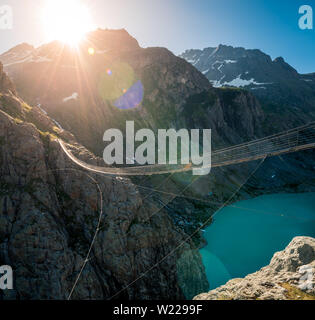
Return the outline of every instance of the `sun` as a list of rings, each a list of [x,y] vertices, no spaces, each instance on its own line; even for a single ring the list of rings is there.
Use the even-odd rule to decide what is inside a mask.
[[[79,41],[83,39],[86,33],[94,29],[94,27],[90,13],[89,8],[84,5],[80,0],[47,0],[43,10],[42,19],[47,42],[48,41],[59,40],[74,47]]]

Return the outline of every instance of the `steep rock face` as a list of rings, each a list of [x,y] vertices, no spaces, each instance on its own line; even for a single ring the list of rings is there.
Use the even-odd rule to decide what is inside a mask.
[[[156,210],[153,204],[143,200],[137,188],[130,180],[93,175],[78,169],[63,153],[56,139],[56,135],[72,144],[71,151],[85,161],[100,165],[100,160],[77,143],[71,134],[54,126],[54,122],[38,107],[30,107],[11,93],[2,93],[0,106],[0,265],[11,265],[14,272],[14,291],[1,291],[0,299],[68,299],[86,257],[100,219],[100,227],[90,257],[78,282],[73,291],[72,299],[104,299],[121,297],[129,299],[175,299],[190,298],[198,292],[207,288],[207,282],[199,253],[189,242],[185,243],[176,250],[186,237],[180,229],[176,228],[164,210]],[[191,270],[191,274],[178,273],[187,269]],[[193,285],[188,285],[193,278]],[[100,216],[102,206],[104,213]]]
[[[315,239],[310,237],[295,237],[292,241],[283,251],[275,253],[269,265],[263,268],[255,273],[248,275],[243,279],[235,279],[231,280],[226,284],[208,293],[201,294],[194,298],[196,300],[264,300],[315,300]]]
[[[228,90],[212,89],[211,91],[203,92],[199,94],[189,97],[183,107],[180,119],[182,119],[182,125],[189,128],[212,128],[212,142],[213,150],[217,150],[226,146],[235,145],[247,140],[247,141],[257,139],[265,134],[261,124],[265,119],[265,115],[259,103],[255,97],[249,93],[243,90],[226,89]]]
[[[242,48],[235,48],[231,46],[220,45],[216,48],[207,48],[203,50],[188,50],[179,56],[184,58],[202,72],[215,87],[229,87],[229,86],[246,88],[259,98],[264,107],[264,111],[269,115],[269,121],[275,125],[280,112],[286,122],[305,123],[315,118],[314,106],[315,98],[315,84],[313,75],[304,75],[300,74],[281,57],[272,60],[270,56],[259,50],[249,50]]]
[[[1,62],[0,63],[0,92],[3,93],[7,93],[11,91],[12,93],[16,93],[15,89],[13,84],[9,78],[3,70],[3,66]]]

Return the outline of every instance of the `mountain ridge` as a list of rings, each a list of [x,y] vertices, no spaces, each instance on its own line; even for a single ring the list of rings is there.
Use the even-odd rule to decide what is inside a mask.
[[[268,122],[269,113],[251,92],[234,88],[213,88],[205,76],[188,62],[175,56],[165,48],[139,48],[131,36],[124,45],[107,48],[102,43],[95,46],[95,54],[89,55],[90,42],[81,46],[82,59],[77,66],[77,54],[55,42],[40,47],[35,53],[22,56],[0,56],[8,64],[5,68],[17,89],[18,96],[6,89],[11,87],[5,79],[5,89],[0,98],[0,141],[1,155],[0,168],[3,181],[0,200],[0,236],[4,244],[0,249],[0,260],[17,268],[19,285],[15,297],[64,299],[69,291],[90,244],[99,212],[99,203],[95,186],[83,171],[67,160],[55,138],[58,137],[69,143],[71,151],[79,158],[90,163],[103,162],[100,158],[104,145],[102,138],[105,130],[111,128],[124,128],[126,120],[135,120],[137,128],[209,128],[213,129],[213,147],[218,148],[262,137],[277,130],[281,131],[296,126],[296,121],[292,118],[287,122],[282,119],[276,128]],[[240,192],[235,193],[257,166],[257,162],[211,170],[212,179],[200,178],[196,184],[190,175],[175,175],[171,177],[153,177],[149,179],[127,179],[92,176],[104,191],[104,229],[100,234],[93,253],[94,262],[87,269],[74,297],[78,299],[111,297],[150,269],[134,286],[128,287],[120,297],[128,299],[182,299],[207,290],[207,281],[198,249],[203,243],[200,226],[211,219],[211,214],[218,209],[217,203],[251,197],[267,192],[307,192],[315,188],[311,179],[314,165],[314,150],[266,160],[265,166],[256,172]],[[125,86],[140,80],[143,87],[143,100],[129,110],[120,110],[106,94],[117,91],[122,96]],[[110,77],[117,70],[117,87],[99,87],[100,76]],[[164,190],[184,196],[180,197],[143,192],[157,186]],[[156,268],[149,269],[180,245],[184,245]],[[207,200],[211,190],[211,204],[189,199],[192,195]],[[109,37],[129,37],[124,31],[113,34],[103,30]],[[37,271],[33,277],[28,271],[35,262]],[[38,176],[37,165],[44,173],[44,177]],[[38,240],[36,229],[45,235]],[[70,254],[60,258],[62,249]],[[47,268],[53,275],[46,280]],[[182,242],[195,233],[192,241]],[[61,262],[70,268],[63,269]],[[159,214],[151,216],[157,209]],[[24,45],[26,52],[31,48]],[[32,223],[24,223],[28,218]],[[276,171],[277,179],[272,178]]]
[[[193,65],[206,76],[209,81],[213,86],[218,88],[231,87],[243,89],[249,91],[257,97],[265,112],[268,116],[268,122],[274,127],[278,125],[279,113],[284,116],[286,122],[295,122],[296,125],[304,124],[315,119],[315,83],[314,74],[300,74],[281,57],[276,58],[272,61],[271,57],[260,50],[254,49],[247,49],[240,47],[235,48],[231,46],[220,45],[216,48],[207,48],[203,50],[187,50],[179,56]]]

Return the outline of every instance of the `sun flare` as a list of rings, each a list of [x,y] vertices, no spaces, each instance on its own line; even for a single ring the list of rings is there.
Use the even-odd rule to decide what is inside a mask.
[[[86,33],[94,29],[91,16],[88,7],[78,0],[47,0],[44,8],[42,17],[47,41],[59,40],[74,47],[79,41],[83,39]]]

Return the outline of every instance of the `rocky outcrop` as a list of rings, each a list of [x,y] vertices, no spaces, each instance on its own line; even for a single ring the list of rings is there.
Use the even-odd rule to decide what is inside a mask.
[[[247,276],[243,279],[235,279],[231,280],[226,284],[210,292],[201,294],[194,298],[196,300],[315,300],[315,239],[310,237],[295,237],[292,241],[283,251],[275,253],[269,265],[254,273]]]
[[[2,93],[6,93],[11,92],[16,94],[16,92],[13,84],[9,78],[3,70],[3,65],[0,61],[0,92]]]

